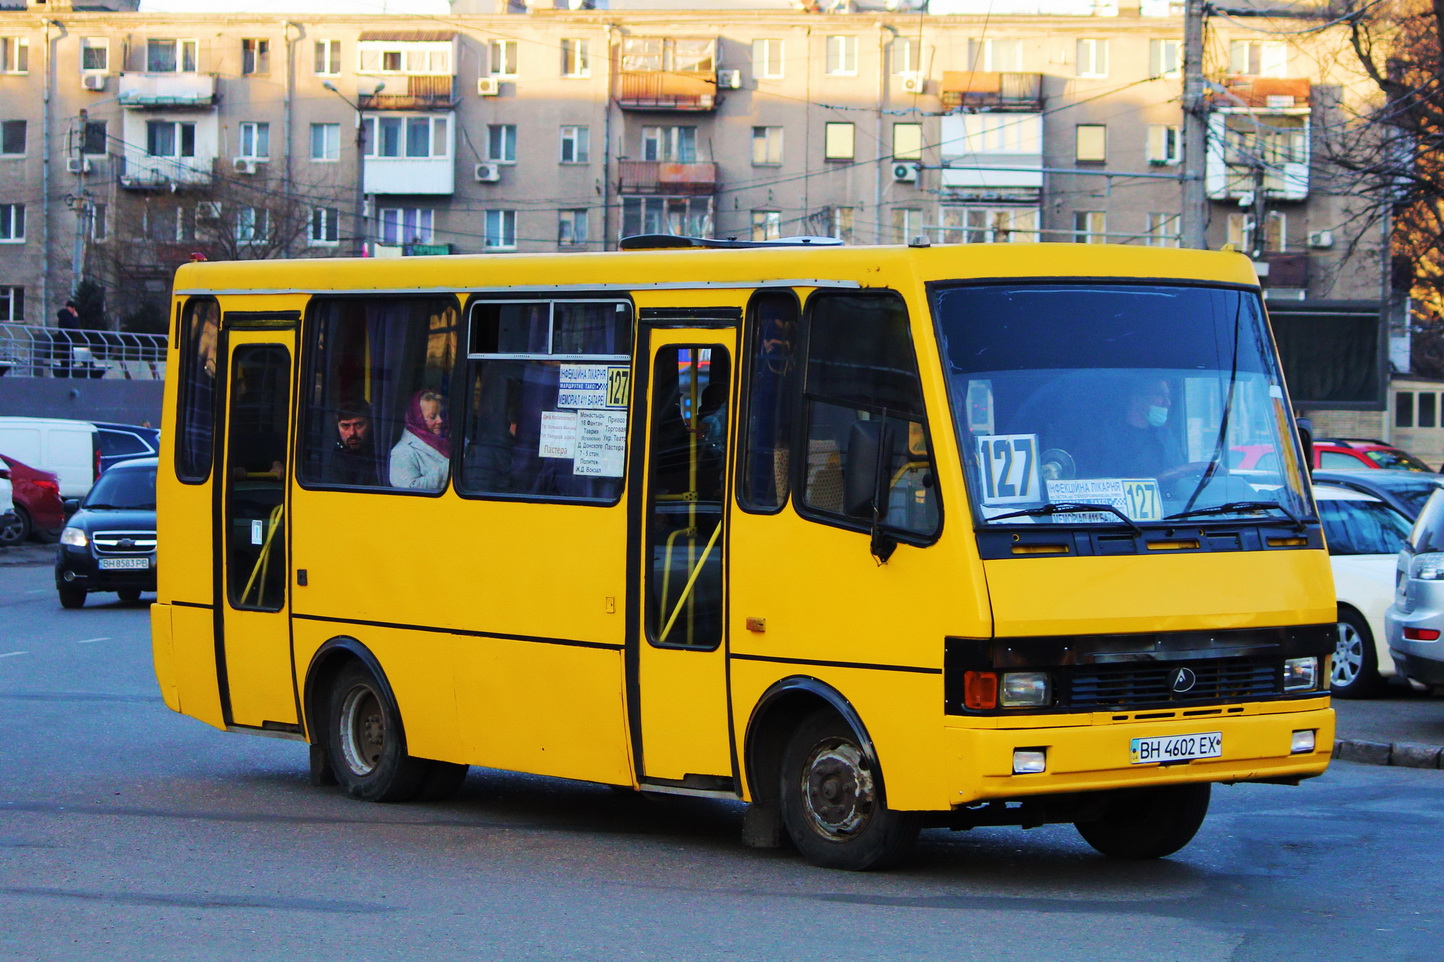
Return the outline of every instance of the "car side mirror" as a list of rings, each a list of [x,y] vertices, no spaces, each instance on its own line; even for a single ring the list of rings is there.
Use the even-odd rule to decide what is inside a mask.
[[[64,515],[67,519],[74,515],[80,508],[80,500],[75,498],[68,498],[63,501],[63,505]]]

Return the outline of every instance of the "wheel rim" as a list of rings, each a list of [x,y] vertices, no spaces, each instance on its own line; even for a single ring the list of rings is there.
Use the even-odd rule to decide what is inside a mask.
[[[1349,622],[1338,622],[1338,638],[1331,671],[1331,683],[1338,687],[1346,687],[1357,679],[1362,671],[1364,659],[1362,635]]]
[[[874,781],[858,747],[848,741],[828,741],[817,746],[809,756],[802,773],[801,784],[803,802],[808,824],[814,832],[826,839],[840,841],[854,837],[865,828],[876,806],[876,797]]]
[[[362,776],[371,774],[379,764],[385,745],[386,728],[380,700],[370,686],[358,685],[350,690],[345,696],[340,714],[339,727],[342,754],[349,769],[356,774]]]
[[[14,515],[14,520],[0,528],[0,543],[7,544],[18,544],[23,540],[25,533],[25,524],[17,509]]]

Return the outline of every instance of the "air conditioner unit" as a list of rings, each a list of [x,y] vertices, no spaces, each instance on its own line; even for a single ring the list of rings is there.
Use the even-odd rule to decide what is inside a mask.
[[[87,158],[68,158],[66,161],[66,168],[69,173],[76,174],[89,173],[91,170],[91,161]]]
[[[896,182],[905,183],[916,183],[919,175],[919,169],[917,164],[899,162],[893,164],[892,171],[893,178]]]
[[[495,96],[499,95],[501,82],[498,78],[492,77],[480,77],[477,82],[477,93],[481,96]]]
[[[201,201],[196,204],[195,209],[195,215],[198,222],[213,222],[219,220],[221,215],[221,203],[213,201]]]
[[[95,91],[102,91],[106,88],[107,80],[107,76],[103,74],[87,74],[82,77],[83,87],[88,90]]]
[[[1334,240],[1331,231],[1325,230],[1310,232],[1307,237],[1307,242],[1309,247],[1320,249],[1327,249],[1333,246]]]
[[[740,70],[734,69],[717,70],[716,80],[716,84],[719,89],[740,89],[741,85],[741,74]]]
[[[492,183],[498,182],[501,178],[501,170],[500,165],[493,163],[480,163],[475,166],[475,179],[477,182]]]
[[[905,92],[919,94],[924,92],[925,84],[925,80],[921,73],[915,72],[906,72],[899,75],[902,88]]]
[[[246,158],[235,158],[233,161],[233,166],[235,173],[245,175],[251,175],[257,173],[257,163],[254,159]]]

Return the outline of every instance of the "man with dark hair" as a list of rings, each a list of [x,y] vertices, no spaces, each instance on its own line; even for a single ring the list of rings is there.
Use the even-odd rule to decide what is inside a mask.
[[[343,403],[336,411],[334,419],[336,430],[335,442],[323,454],[321,468],[322,480],[329,483],[366,486],[377,486],[382,484],[380,465],[375,453],[372,431],[371,408],[365,400]]]

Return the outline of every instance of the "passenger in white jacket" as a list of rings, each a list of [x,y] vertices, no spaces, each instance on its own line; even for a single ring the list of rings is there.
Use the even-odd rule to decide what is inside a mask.
[[[445,414],[445,399],[439,392],[423,389],[414,396],[408,408],[403,435],[390,452],[389,479],[392,487],[437,491],[445,487],[449,475],[450,451]]]

